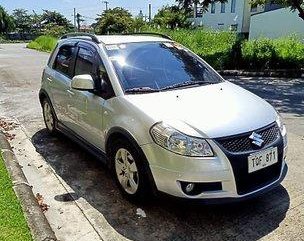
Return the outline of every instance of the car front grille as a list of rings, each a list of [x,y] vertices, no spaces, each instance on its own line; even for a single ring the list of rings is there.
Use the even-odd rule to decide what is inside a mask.
[[[260,129],[253,131],[256,133],[260,134],[265,144],[261,147],[255,147],[251,142],[249,138],[252,132],[225,138],[220,138],[215,140],[219,145],[229,160],[231,164],[233,171],[235,179],[238,194],[241,195],[249,193],[264,187],[269,184],[277,180],[280,176],[283,159],[283,152],[284,146],[282,137],[281,137],[279,129],[276,123],[272,123],[272,124]],[[248,156],[253,153],[262,150],[269,148],[270,147],[278,147],[278,162],[272,165],[252,173],[248,173]]]
[[[264,187],[269,184],[279,179],[281,171],[282,164],[283,158],[283,141],[281,137],[272,145],[278,147],[278,162],[272,165],[257,171],[250,173],[248,171],[248,158],[249,154],[233,154],[226,151],[226,156],[227,156],[231,164],[233,171],[235,179],[238,194],[241,195],[246,194]]]
[[[253,133],[251,132],[246,132],[248,133],[241,134],[239,135],[215,139],[215,141],[227,151],[232,153],[236,153],[247,152],[259,149],[259,147],[253,144],[251,139],[249,139],[249,136]],[[256,133],[262,136],[263,141],[263,147],[268,146],[275,142],[280,136],[279,128],[276,123],[272,123],[272,124],[260,129],[253,131]]]

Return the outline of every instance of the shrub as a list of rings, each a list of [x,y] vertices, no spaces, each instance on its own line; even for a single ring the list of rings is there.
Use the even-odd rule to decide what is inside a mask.
[[[238,37],[236,33],[219,31],[207,30],[201,28],[197,29],[174,29],[176,30],[151,28],[143,25],[142,32],[155,32],[169,35],[174,40],[187,47],[204,59],[213,67],[218,70],[227,69],[241,69],[254,70],[277,69],[300,69],[304,67],[304,44],[295,37],[284,38],[273,40],[264,38],[255,40],[244,41],[242,38]],[[57,39],[49,36],[41,36],[28,44],[27,47],[43,51],[50,52],[56,45]]]
[[[245,41],[242,45],[242,60],[241,58],[243,68],[264,69],[297,69],[303,67],[304,59],[304,44],[299,41],[298,39],[289,37],[290,38],[282,38],[273,40],[264,38],[255,40]]]
[[[246,41],[244,42],[242,46],[242,55],[244,62],[245,66],[252,67],[256,69],[262,68],[266,68],[266,69],[273,65],[273,62],[275,59],[276,54],[274,45],[272,40],[266,39],[256,39],[258,40]]]
[[[297,69],[303,67],[304,67],[304,44],[300,42],[297,38],[293,37],[289,37],[291,38],[284,38],[276,40],[274,40],[275,49],[277,57],[277,67],[282,68],[288,68]]]
[[[53,37],[49,36],[41,36],[32,41],[27,45],[27,48],[35,49],[41,51],[50,52],[55,48],[57,41],[57,39]]]
[[[42,33],[43,35],[57,37],[57,38],[63,35],[68,32],[67,28],[66,27],[57,25],[53,23],[49,23],[48,25],[47,23],[43,30],[42,28]]]

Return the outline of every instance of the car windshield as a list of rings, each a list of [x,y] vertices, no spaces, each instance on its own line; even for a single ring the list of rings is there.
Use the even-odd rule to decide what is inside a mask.
[[[192,53],[178,44],[171,42],[143,42],[139,43],[133,43],[113,45],[107,45],[107,50],[109,57],[113,64],[125,92],[133,93],[138,92],[149,92],[160,91],[204,85],[218,83],[222,81],[222,79],[218,74]]]

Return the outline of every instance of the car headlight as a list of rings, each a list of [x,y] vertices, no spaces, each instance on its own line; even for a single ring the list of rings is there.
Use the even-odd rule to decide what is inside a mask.
[[[279,112],[276,119],[276,122],[280,130],[281,134],[283,138],[283,144],[285,148],[287,145],[288,140],[287,139],[287,133],[285,125],[282,120],[281,115],[280,117]]]
[[[152,137],[156,144],[157,144],[168,150],[178,154],[186,156],[199,157],[210,157],[214,156],[214,154],[211,147],[205,139],[197,138],[188,136],[167,125],[163,123],[158,123],[151,127],[150,133]]]
[[[283,136],[287,135],[286,134],[286,129],[285,125],[282,120],[282,118],[278,113],[276,120],[276,122],[279,128],[282,135]]]

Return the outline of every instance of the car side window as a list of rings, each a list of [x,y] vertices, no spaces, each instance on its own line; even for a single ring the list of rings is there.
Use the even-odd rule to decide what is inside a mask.
[[[112,87],[111,82],[108,75],[105,67],[101,59],[99,57],[98,59],[98,74],[97,72],[98,78],[98,84],[100,85],[102,81],[106,82],[107,86],[106,90],[102,93],[101,92],[101,96],[105,99],[108,99],[114,97],[115,95],[114,91]]]
[[[80,47],[78,53],[75,66],[75,75],[89,74],[90,75],[94,78],[96,77],[96,72],[94,69],[94,56],[93,52],[84,48]]]
[[[72,72],[71,70],[73,66],[73,59],[76,48],[77,47],[69,46],[64,46],[60,48],[55,60],[54,67],[54,69],[69,77],[72,77]]]
[[[76,60],[75,67],[75,73],[73,74],[78,75],[87,74],[91,75],[95,83],[96,93],[100,96],[105,99],[109,99],[115,95],[108,76],[106,70],[102,61],[98,55],[98,54],[94,52],[88,46],[88,48],[80,46]],[[106,89],[102,91],[97,90],[101,90],[101,86],[102,80],[106,82],[107,83],[107,87]]]

